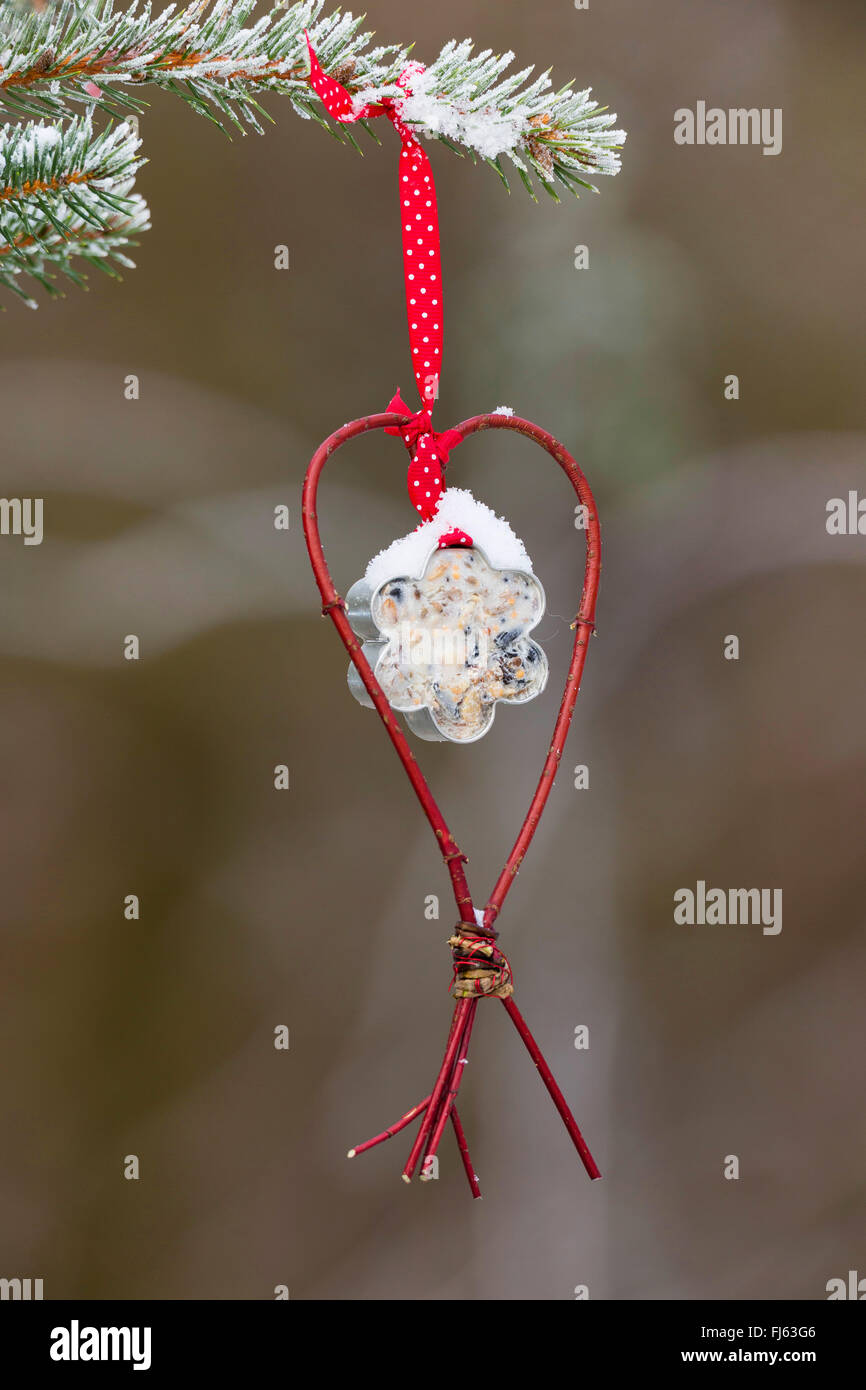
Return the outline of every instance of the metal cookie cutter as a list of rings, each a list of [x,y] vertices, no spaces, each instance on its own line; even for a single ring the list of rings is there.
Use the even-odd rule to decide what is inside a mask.
[[[346,598],[346,614],[390,706],[403,714],[410,730],[423,740],[468,743],[478,741],[492,727],[497,703],[524,704],[543,692],[548,678],[548,661],[542,648],[528,635],[545,613],[545,594],[536,576],[522,570],[493,568],[480,546],[433,548],[418,576],[396,576],[373,587],[363,578],[351,586]],[[349,664],[348,686],[361,705],[375,707],[354,665]]]

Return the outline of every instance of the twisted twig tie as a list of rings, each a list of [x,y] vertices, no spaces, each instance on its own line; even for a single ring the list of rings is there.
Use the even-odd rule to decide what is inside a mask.
[[[514,992],[512,971],[507,958],[495,944],[496,932],[461,920],[447,943],[451,948],[454,968],[450,991],[455,998],[471,998],[490,996],[506,999]]]

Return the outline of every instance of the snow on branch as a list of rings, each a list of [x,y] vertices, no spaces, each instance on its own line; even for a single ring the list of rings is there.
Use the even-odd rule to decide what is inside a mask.
[[[120,250],[149,225],[149,214],[144,200],[132,191],[136,171],[142,161],[135,157],[140,141],[125,122],[94,136],[89,116],[75,118],[64,127],[36,122],[0,129],[0,283],[34,306],[34,302],[22,283],[32,276],[51,294],[56,294],[56,270],[80,285],[83,277],[70,264],[74,256],[117,276],[119,266],[133,267],[134,263]]]
[[[570,84],[554,92],[547,72],[533,78],[533,68],[510,73],[514,54],[474,53],[471,40],[449,42],[423,73],[414,75],[409,97],[396,81],[410,60],[410,48],[400,45],[375,46],[360,17],[338,10],[323,15],[325,0],[283,4],[255,18],[256,0],[197,0],[154,13],[150,4],[137,0],[122,10],[111,0],[37,0],[0,0],[0,111],[9,119],[31,118],[52,124],[16,128],[0,146],[0,187],[13,188],[16,168],[8,163],[27,129],[37,133],[31,157],[51,155],[55,177],[74,171],[73,148],[86,127],[74,125],[75,138],[50,144],[49,129],[59,130],[83,104],[89,120],[99,110],[112,119],[145,110],[144,90],[153,85],[175,94],[217,124],[262,131],[262,120],[274,120],[260,100],[267,95],[286,98],[297,115],[317,121],[339,140],[358,145],[348,125],[333,123],[309,85],[305,29],[325,71],[348,88],[359,104],[388,96],[402,100],[402,118],[421,134],[491,165],[508,187],[503,160],[508,160],[534,198],[533,175],[549,194],[594,187],[592,177],[617,173],[624,132],[615,128],[615,119],[585,91],[575,92]],[[57,258],[54,237],[19,227],[32,248],[42,245],[47,262]],[[132,218],[135,231],[146,227],[146,209],[138,200]],[[11,266],[17,243],[10,240],[0,260]],[[95,238],[90,259],[105,262]],[[377,140],[371,123],[360,123]],[[65,212],[76,214],[67,198]]]

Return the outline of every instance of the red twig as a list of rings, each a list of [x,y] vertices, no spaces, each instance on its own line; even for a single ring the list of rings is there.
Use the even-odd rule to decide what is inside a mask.
[[[426,1110],[431,1098],[428,1096],[404,1115],[401,1119],[392,1126],[373,1138],[349,1150],[347,1157],[352,1158],[389,1139],[399,1132]]]
[[[450,1077],[454,1062],[462,1043],[467,1014],[473,1001],[461,998],[456,1004],[450,1033],[443,1061],[425,1115],[403,1171],[403,1179],[407,1182],[411,1181],[421,1155],[424,1150],[434,1126],[438,1120],[440,1104]]]
[[[347,1157],[352,1158],[386,1141],[398,1133],[426,1110],[431,1097],[428,1096],[403,1116],[400,1120],[380,1134],[348,1151]],[[469,1152],[468,1145],[456,1106],[453,1101],[450,1110],[450,1117],[466,1175],[474,1198],[481,1198],[480,1187]]]
[[[458,1051],[452,1066],[447,1087],[443,1092],[440,1102],[439,1112],[433,1123],[424,1156],[424,1164],[435,1157],[440,1141],[457,1096],[467,1061],[467,1057],[477,1006],[477,999],[473,998],[468,1001],[469,1007],[466,1012],[461,1039]]]
[[[464,437],[487,428],[508,428],[525,435],[545,449],[566,473],[585,511],[586,523],[586,547],[584,581],[581,602],[574,622],[575,638],[569,670],[551,742],[537,786],[522,826],[485,909],[484,924],[492,927],[532,840],[549,796],[565,744],[580,687],[589,640],[595,627],[595,613],[601,565],[601,534],[594,497],[587,481],[575,460],[555,438],[540,427],[519,417],[481,415],[463,422],[456,428]]]
[[[465,1134],[455,1104],[451,1110],[450,1117],[463,1164],[473,1198],[481,1198],[480,1185],[471,1160]]]
[[[551,1071],[512,997],[501,1000],[528,1050],[578,1152],[589,1176],[593,1180],[600,1178],[601,1174],[574,1118]]]
[[[595,610],[601,562],[600,529],[592,491],[576,461],[554,437],[536,425],[517,416],[483,415],[466,420],[456,430],[464,438],[483,429],[502,428],[522,433],[546,450],[564,470],[585,510],[586,558],[581,604],[574,621],[575,638],[568,674],[549,749],[524,822],[485,908],[482,933],[495,938],[494,923],[536,831],[558,769],[577,698],[589,640],[595,626]],[[408,416],[383,412],[349,423],[333,434],[317,449],[307,471],[303,492],[303,524],[311,562],[325,612],[333,622],[382,721],[432,829],[449,873],[460,922],[472,923],[475,913],[463,865],[465,860],[417,764],[406,737],[354,635],[327,566],[319,532],[316,503],[319,478],[327,460],[342,444],[368,431],[408,423]],[[410,1182],[422,1152],[433,1156],[450,1115],[473,1196],[480,1195],[454,1102],[466,1057],[478,999],[458,999],[443,1060],[432,1093],[392,1128],[350,1152],[350,1157],[382,1142],[423,1112],[423,1120],[402,1175]],[[601,1176],[569,1108],[513,998],[502,999],[536,1066],[591,1177]]]
[[[471,919],[474,909],[463,865],[465,860],[416,762],[401,724],[389,705],[349,624],[326,563],[319,533],[316,505],[318,482],[324,465],[336,450],[349,440],[369,431],[407,423],[410,417],[391,412],[384,412],[351,422],[330,436],[317,450],[308,468],[303,488],[302,507],[304,531],[313,570],[323,601],[323,609],[332,620],[379,714],[436,837],[450,875],[458,911]]]

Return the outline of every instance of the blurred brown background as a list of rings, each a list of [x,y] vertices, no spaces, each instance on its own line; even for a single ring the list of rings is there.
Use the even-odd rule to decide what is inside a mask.
[[[569,1299],[585,1283],[592,1298],[824,1298],[827,1279],[866,1269],[863,1089],[864,538],[826,535],[826,500],[864,486],[862,387],[862,6],[801,0],[591,0],[591,4],[368,0],[368,20],[382,39],[416,40],[420,60],[463,35],[593,87],[629,131],[622,175],[574,203],[539,203],[435,146],[449,310],[439,426],[506,402],[568,442],[597,490],[606,542],[599,620],[562,776],[501,923],[523,1006],[606,1174],[591,1187],[503,1010],[482,1004],[461,1106],[485,1196],[473,1205],[450,1140],[435,1184],[401,1184],[407,1136],[348,1165],[343,1154],[417,1101],[435,1071],[449,1017],[447,875],[381,728],[346,692],[344,651],[319,612],[300,527],[300,481],[314,445],[339,424],[411,390],[400,268],[393,137],[361,159],[272,101],[277,127],[231,143],[169,95],[151,94],[141,181],[154,221],[122,286],[100,279],[33,314],[11,300],[2,322],[3,495],[45,497],[43,546],[0,540],[3,1072],[0,1094],[0,1275],[43,1277],[46,1297],[269,1299],[281,1283],[298,1299]],[[483,902],[522,816],[557,707],[554,681],[543,700],[501,719],[478,747],[419,746]],[[495,436],[467,442],[450,475],[514,521],[548,590],[550,613],[540,632],[556,673],[564,673],[583,558],[565,480],[523,441]],[[343,451],[322,484],[323,532],[342,591],[386,541],[411,528],[402,445],[377,438]],[[697,102],[784,109],[784,151],[675,146],[673,111]],[[696,882],[784,889],[784,930],[674,926],[673,891]],[[277,502],[293,509],[288,536],[271,525]],[[273,790],[274,764],[290,765],[291,791]],[[590,790],[574,791],[570,768],[589,764]],[[127,633],[140,636],[141,661],[121,659]],[[123,898],[140,894],[141,921],[124,921]],[[740,662],[722,660],[727,633],[740,636]],[[276,244],[290,246],[291,271],[273,269]],[[723,399],[725,374],[740,376],[740,401]],[[291,1028],[291,1051],[274,1051],[276,1025]],[[423,918],[429,893],[441,895],[441,921]],[[124,400],[124,377],[140,376],[140,401]],[[573,1049],[576,1025],[590,1026],[589,1052]],[[140,1156],[140,1182],[122,1177],[129,1153]],[[727,1154],[740,1157],[740,1181],[723,1178]],[[575,245],[589,246],[590,269],[574,270]]]

